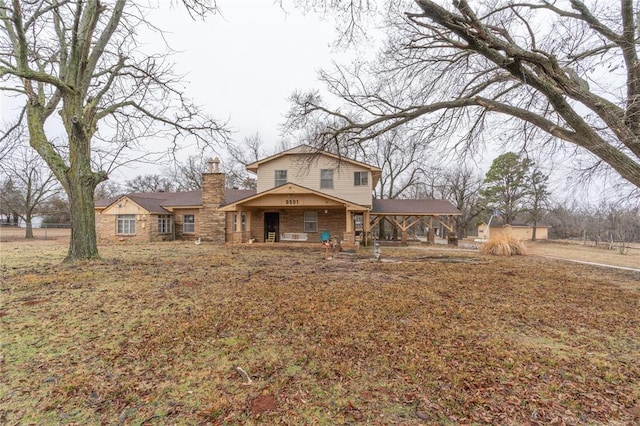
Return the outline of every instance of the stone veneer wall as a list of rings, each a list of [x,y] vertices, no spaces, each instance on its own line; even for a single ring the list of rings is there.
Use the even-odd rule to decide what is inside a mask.
[[[225,213],[218,211],[219,206],[224,202],[225,196],[225,173],[203,173],[202,178],[203,191],[202,208],[200,214],[197,233],[200,238],[205,241],[210,241],[219,244],[225,244]]]
[[[134,241],[139,242],[162,241],[173,240],[173,234],[158,234],[157,229],[158,219],[158,215],[136,215],[136,233],[129,235],[121,235],[117,234],[117,219],[118,215],[112,214],[96,214],[96,229],[98,241]]]

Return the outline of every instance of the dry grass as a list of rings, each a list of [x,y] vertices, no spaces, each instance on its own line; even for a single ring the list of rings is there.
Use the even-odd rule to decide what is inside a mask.
[[[322,248],[287,249],[276,246],[221,247],[180,243],[164,243],[149,245],[116,245],[100,247],[105,260],[73,267],[61,264],[66,246],[2,247],[0,327],[2,331],[0,421],[4,424],[422,424],[632,424],[640,421],[640,276],[531,257],[496,258],[452,252],[433,253],[425,258],[425,250],[384,250],[383,257],[396,257],[396,262],[370,262],[371,253],[362,251],[359,260],[324,262]],[[250,384],[237,367],[249,374]]]
[[[484,254],[499,256],[528,255],[523,241],[510,236],[501,236],[489,239],[489,240],[481,246],[481,252]]]
[[[592,245],[585,245],[580,242],[553,241],[547,241],[527,242],[527,248],[530,253],[534,255],[543,255],[589,262],[601,263],[633,268],[640,268],[640,244],[636,243],[631,246],[626,254],[621,254],[619,250],[615,249],[608,249],[607,244],[601,244],[596,247]]]

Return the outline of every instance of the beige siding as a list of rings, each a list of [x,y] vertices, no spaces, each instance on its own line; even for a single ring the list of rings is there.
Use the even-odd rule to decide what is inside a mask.
[[[287,170],[287,181],[361,205],[370,206],[372,202],[371,174],[366,168],[345,162],[338,163],[335,159],[325,156],[313,157],[309,155],[299,154],[301,155],[286,155],[263,164],[259,168],[257,174],[257,189],[258,193],[274,188],[275,182],[275,170]],[[333,189],[320,189],[320,169],[333,169]],[[354,175],[355,171],[365,171],[368,175],[368,186],[354,186]]]
[[[499,238],[509,236],[522,240],[528,240],[532,239],[533,227],[525,227],[519,226],[515,227],[509,226],[503,227],[491,227],[488,238]],[[536,239],[540,240],[544,240],[548,239],[548,227],[537,227],[536,232]],[[479,238],[487,238],[485,234],[486,232],[486,227],[485,223],[478,226],[478,234]]]

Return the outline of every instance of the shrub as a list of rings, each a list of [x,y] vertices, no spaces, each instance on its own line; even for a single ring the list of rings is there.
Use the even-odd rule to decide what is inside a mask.
[[[525,255],[527,254],[524,242],[511,236],[500,236],[498,237],[489,239],[483,246],[481,250],[483,254],[487,254],[499,256]]]

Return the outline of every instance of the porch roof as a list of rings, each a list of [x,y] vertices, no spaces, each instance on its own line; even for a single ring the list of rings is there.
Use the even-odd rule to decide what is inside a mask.
[[[271,197],[280,195],[283,196],[309,195],[318,199],[322,199],[332,203],[334,205],[344,205],[347,210],[365,211],[370,209],[368,207],[356,204],[343,199],[296,184],[290,182],[280,186],[237,200],[220,207],[220,211],[234,211],[241,207],[252,207],[251,203],[255,203],[262,199],[267,199]],[[271,207],[284,208],[312,206],[303,204],[297,205],[278,204],[270,205],[265,204],[260,207]]]
[[[374,199],[371,213],[372,215],[387,216],[438,216],[451,215],[455,216],[462,214],[453,204],[446,200],[434,199]]]

